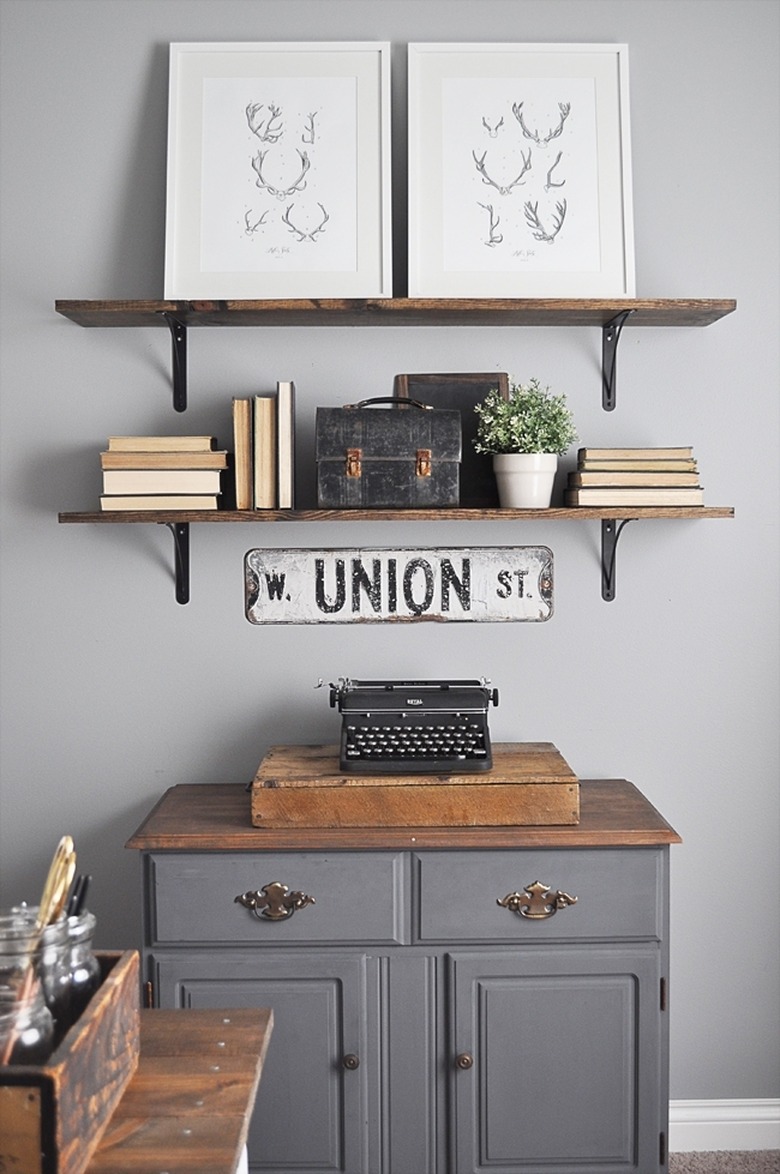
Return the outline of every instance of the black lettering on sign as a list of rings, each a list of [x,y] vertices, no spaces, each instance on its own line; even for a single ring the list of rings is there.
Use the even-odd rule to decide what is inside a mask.
[[[404,572],[403,581],[403,595],[407,607],[412,614],[419,616],[429,609],[433,599],[434,589],[434,577],[430,563],[424,558],[414,558],[409,561]],[[413,579],[417,570],[422,571],[424,583],[424,594],[423,601],[419,603],[415,600],[413,592]]]
[[[496,589],[496,593],[499,598],[505,599],[510,597],[513,593],[512,572],[505,569],[498,572],[497,577],[500,586]],[[515,569],[514,574],[517,579],[517,596],[522,599],[525,593],[524,588],[524,580],[527,572],[524,570]]]
[[[372,560],[372,575],[370,579],[361,560],[355,557],[352,561],[352,613],[359,613],[361,609],[361,589],[364,591],[374,611],[379,614],[381,608],[381,565],[379,557]]]
[[[397,610],[397,563],[395,558],[388,559],[387,574],[387,583],[388,595],[387,608],[389,613],[394,614]]]
[[[441,563],[442,612],[450,611],[450,587],[454,590],[458,598],[463,611],[469,611],[471,607],[471,564],[469,558],[463,558],[460,578],[456,573],[449,557],[443,557]]]
[[[326,597],[325,586],[325,561],[321,558],[315,558],[315,598],[318,609],[323,613],[332,614],[343,610],[346,598],[346,586],[345,563],[340,557],[335,560],[336,580],[336,599],[332,601]]]
[[[265,577],[269,600],[283,600],[285,581],[285,573],[280,574],[275,571],[266,571]]]

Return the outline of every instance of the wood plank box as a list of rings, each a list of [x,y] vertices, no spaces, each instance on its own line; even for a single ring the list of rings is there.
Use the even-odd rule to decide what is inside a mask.
[[[552,743],[494,743],[492,770],[480,774],[418,775],[361,775],[340,773],[337,745],[273,746],[259,766],[252,787],[251,817],[253,826],[267,828],[308,827],[417,827],[571,825],[579,822],[580,798],[579,780]]]
[[[140,1047],[139,956],[137,951],[96,953],[102,970],[102,983],[77,1021],[44,1065],[11,1065],[0,1067],[0,1169],[28,1174],[83,1174],[97,1145],[137,1065]]]

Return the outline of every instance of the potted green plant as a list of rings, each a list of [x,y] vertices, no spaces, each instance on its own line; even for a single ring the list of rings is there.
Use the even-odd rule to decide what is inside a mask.
[[[549,387],[542,387],[538,379],[532,378],[526,385],[510,381],[508,398],[504,398],[497,388],[490,391],[484,400],[474,408],[478,416],[477,435],[473,445],[477,452],[492,455],[501,507],[514,508],[549,508],[559,458],[577,438],[572,415],[563,394],[553,395]]]

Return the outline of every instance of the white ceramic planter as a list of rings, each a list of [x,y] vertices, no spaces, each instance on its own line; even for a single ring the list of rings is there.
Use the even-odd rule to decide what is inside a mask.
[[[493,456],[493,467],[496,478],[500,505],[504,508],[545,508],[550,506],[555,475],[557,470],[558,458],[557,454],[545,454],[539,453],[523,454],[497,454]]]

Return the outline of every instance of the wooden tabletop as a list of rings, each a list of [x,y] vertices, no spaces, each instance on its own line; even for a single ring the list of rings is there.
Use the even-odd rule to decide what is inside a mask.
[[[85,1174],[233,1174],[238,1169],[272,1028],[273,1016],[269,1009],[231,1010],[142,1010],[140,1063],[109,1123]]]
[[[623,779],[581,780],[580,822],[576,825],[438,828],[296,828],[268,830],[251,826],[251,794],[244,786],[233,784],[183,784],[169,788],[125,846],[142,850],[226,851],[333,850],[456,848],[635,846],[681,843],[681,838],[633,784]]]

